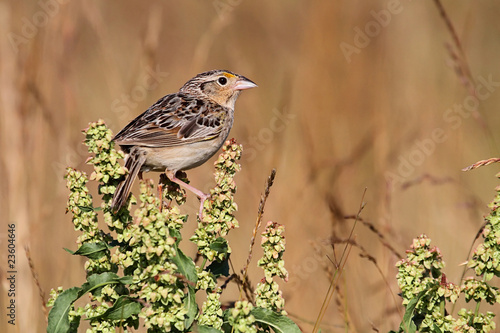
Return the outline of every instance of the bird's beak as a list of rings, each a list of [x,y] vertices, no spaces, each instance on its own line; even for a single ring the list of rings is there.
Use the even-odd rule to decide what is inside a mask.
[[[244,90],[256,87],[258,86],[255,83],[248,79],[242,76],[241,76],[237,82],[236,83],[233,89],[236,90]]]

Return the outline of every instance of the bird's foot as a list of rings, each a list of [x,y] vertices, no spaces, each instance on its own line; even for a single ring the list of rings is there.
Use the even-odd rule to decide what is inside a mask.
[[[203,216],[204,204],[206,200],[210,198],[210,194],[206,194],[202,193],[204,194],[198,198],[200,198],[200,205],[199,210],[198,217],[201,222],[203,222]]]

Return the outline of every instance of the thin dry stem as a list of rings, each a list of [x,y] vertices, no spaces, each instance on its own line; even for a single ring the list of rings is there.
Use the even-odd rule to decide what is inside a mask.
[[[433,185],[440,185],[442,184],[454,182],[454,179],[451,177],[444,177],[440,178],[427,173],[426,173],[414,179],[407,181],[402,184],[401,185],[401,189],[402,191],[406,190],[411,187],[422,183],[426,181]]]
[[[466,60],[465,52],[463,50],[462,44],[455,29],[440,0],[433,0],[438,9],[440,15],[445,23],[448,30],[449,31],[456,49],[460,52],[460,58],[462,61],[464,74],[473,82],[471,73],[470,69]]]
[[[453,25],[450,18],[446,12],[442,3],[440,0],[433,0],[438,9],[440,15],[444,22],[452,38],[455,48],[459,53],[455,52],[452,46],[448,44],[445,44],[452,60],[455,65],[454,67],[458,77],[467,90],[470,95],[475,97],[479,101],[481,100],[477,98],[476,85],[461,42],[456,30]],[[475,106],[471,112],[473,116],[482,128],[485,129],[490,141],[493,142],[493,137],[487,122],[479,111],[479,106]]]
[[[500,158],[489,158],[491,159],[481,160],[467,167],[462,169],[462,171],[468,171],[479,168],[479,167],[486,166],[491,164],[500,162]]]
[[[276,169],[273,169],[270,175],[267,180],[265,189],[264,194],[261,195],[261,199],[259,205],[257,218],[255,223],[249,248],[249,251],[246,263],[243,270],[243,280],[246,281],[248,277],[247,275],[249,266],[252,256],[253,248],[255,241],[258,229],[260,228],[262,221],[262,217],[264,212],[264,208],[268,197],[270,193],[270,189],[273,185],[276,174]]]
[[[474,247],[474,243],[479,239],[482,234],[485,227],[488,223],[488,221],[485,221],[481,227],[480,227],[473,240],[469,249],[467,257],[467,261],[468,261],[472,252]],[[464,265],[464,268],[461,276],[460,281],[463,281],[467,270],[468,269],[467,265]]]
[[[385,247],[399,259],[402,259],[403,257],[386,239],[384,235],[378,230],[372,222],[366,221],[358,216],[358,222],[365,226],[371,231],[376,234],[379,240],[384,247]],[[356,216],[352,215],[348,215],[343,217],[346,219],[351,219],[355,220]]]
[[[35,268],[34,263],[31,256],[30,249],[28,245],[24,247],[29,266],[32,274],[32,276],[38,289],[43,311],[44,313],[44,317],[47,324],[48,322],[48,314],[49,312],[46,305],[46,296],[40,284],[39,278]]]
[[[376,268],[381,276],[388,289],[389,290],[395,305],[398,311],[401,319],[403,316],[398,305],[399,304],[390,286],[390,284],[379,265],[375,257],[369,254],[364,247],[355,241],[355,239],[347,238],[349,239],[337,239],[339,238],[333,239],[331,239],[332,244],[350,244],[350,245],[358,248],[362,252],[358,255],[362,258],[364,258],[373,263]]]
[[[339,261],[339,269],[336,269],[334,273],[326,295],[316,321],[313,329],[313,333],[317,332],[332,298],[335,290],[338,284],[339,279],[340,279],[351,250],[352,248],[352,244],[346,243]],[[364,198],[366,194],[367,188],[365,188],[361,200],[357,215],[358,218],[365,206]],[[353,233],[357,223],[357,219],[351,229],[348,239],[353,239]]]

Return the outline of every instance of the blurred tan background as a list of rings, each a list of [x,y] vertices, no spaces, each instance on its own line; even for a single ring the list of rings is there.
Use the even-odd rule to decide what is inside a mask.
[[[63,248],[74,249],[77,235],[65,210],[67,192],[63,176],[66,165],[89,171],[81,131],[91,121],[103,118],[115,133],[162,96],[175,91],[197,73],[217,68],[232,70],[255,81],[260,87],[243,93],[237,102],[235,125],[230,135],[245,146],[241,172],[237,175],[240,228],[232,232],[233,263],[238,270],[244,266],[261,192],[272,168],[277,168],[277,177],[266,207],[264,221],[272,219],[286,226],[287,248],[285,259],[291,280],[283,286],[287,309],[305,332],[311,332],[329,284],[325,267],[332,266],[326,255],[334,259],[328,237],[346,238],[354,221],[343,218],[357,213],[365,186],[367,205],[360,216],[379,230],[386,242],[402,256],[415,236],[425,232],[443,252],[449,281],[458,283],[468,252],[497,184],[495,165],[466,173],[460,169],[479,160],[499,156],[500,96],[500,2],[442,1],[465,53],[460,51],[433,1],[282,1],[217,0],[213,1],[65,1],[61,0],[0,2],[0,206],[2,225],[0,232],[1,262],[0,332],[44,332],[46,323],[39,294],[23,248],[28,245],[41,288],[47,298],[51,288],[79,286],[84,280],[83,261],[70,256]],[[400,317],[396,283],[394,265],[398,259],[366,225],[356,225],[356,242],[374,257],[388,284],[373,263],[359,256],[359,248],[352,249],[339,289],[321,327],[324,332],[369,332],[373,326],[382,332],[397,328]],[[7,222],[17,225],[17,326],[6,323],[6,275]],[[193,185],[206,190],[212,185],[212,162],[187,172]],[[184,231],[186,253],[193,254],[195,248],[187,241],[194,226],[194,208],[187,208],[191,221]],[[254,285],[263,275],[255,263],[260,253],[256,250],[250,275]],[[234,284],[224,294],[224,301],[235,300],[239,295]],[[190,207],[197,203],[190,193]],[[337,244],[337,259],[342,248]]]

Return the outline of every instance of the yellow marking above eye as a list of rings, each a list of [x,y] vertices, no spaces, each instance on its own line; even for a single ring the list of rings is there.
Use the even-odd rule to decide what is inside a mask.
[[[232,78],[237,77],[235,75],[225,72],[222,74],[228,78]]]

